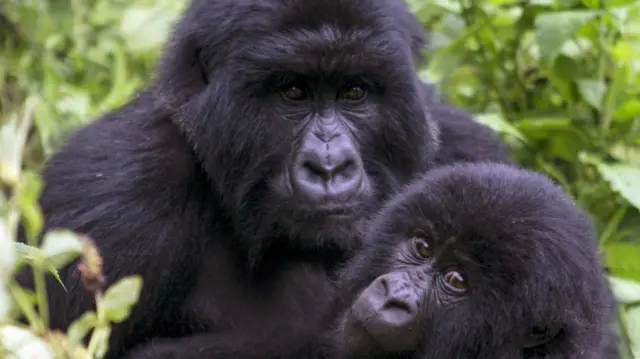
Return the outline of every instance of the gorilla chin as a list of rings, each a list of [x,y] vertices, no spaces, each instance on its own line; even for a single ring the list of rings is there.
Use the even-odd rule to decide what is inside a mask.
[[[272,204],[272,213],[277,216],[274,220],[278,228],[286,228],[288,237],[298,238],[304,246],[316,249],[332,243],[345,247],[357,240],[361,223],[373,214],[379,202],[375,197],[370,178],[362,167],[361,160],[359,165],[351,164],[333,169],[327,170],[328,166],[326,160],[324,172],[310,164],[306,164],[307,167],[298,168],[297,172],[285,172],[269,189],[272,197],[268,202]],[[353,240],[344,240],[349,236]]]

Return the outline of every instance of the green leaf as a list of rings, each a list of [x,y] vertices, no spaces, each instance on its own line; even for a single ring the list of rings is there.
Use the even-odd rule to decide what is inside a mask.
[[[98,321],[96,313],[92,311],[86,312],[79,318],[74,321],[69,327],[67,333],[69,341],[73,345],[77,345],[82,343],[82,341],[89,331],[95,327]]]
[[[640,210],[640,168],[626,164],[610,164],[600,163],[596,166],[602,176],[610,185],[613,190],[617,192],[631,204]]]
[[[83,249],[83,245],[77,234],[68,230],[52,230],[45,234],[41,248],[47,266],[58,269],[65,266],[81,254]]]
[[[637,260],[640,258],[640,243],[627,242],[621,243],[611,242],[604,245],[605,262],[612,274],[618,277],[622,277],[640,282],[640,261]]]
[[[142,286],[142,277],[138,275],[134,275],[122,279],[108,288],[101,303],[102,307],[107,318],[114,323],[119,323],[128,317],[133,306],[138,300]]]
[[[111,327],[97,327],[92,335],[92,340],[95,340],[96,345],[95,348],[95,358],[98,359],[104,358],[108,349],[109,339],[112,329]]]
[[[46,263],[45,256],[40,248],[30,246],[22,243],[14,242],[14,248],[16,255],[17,253],[18,262],[26,262],[31,264],[42,263],[51,275],[53,275],[58,282],[63,288],[66,292],[66,288],[59,275],[59,273],[56,267],[49,263]]]
[[[22,287],[15,281],[9,284],[9,290],[15,301],[16,306],[17,306],[22,314],[27,318],[30,323],[37,323],[40,321],[37,313],[35,309],[35,304],[37,300],[34,292]]]
[[[477,122],[489,127],[497,132],[511,135],[525,143],[528,143],[527,137],[521,133],[518,129],[509,123],[501,114],[495,113],[486,113],[484,114],[476,114],[474,117]]]
[[[629,339],[631,346],[631,350],[635,358],[640,358],[640,306],[635,306],[627,310],[625,314],[626,318],[628,339]]]
[[[623,278],[613,276],[609,276],[608,279],[613,293],[617,301],[626,304],[640,303],[640,282],[635,281]]]
[[[575,101],[575,91],[573,85],[573,81],[575,78],[580,76],[580,64],[572,58],[564,54],[559,54],[555,59],[555,60],[547,73],[549,81],[560,93],[564,100],[571,102]]]
[[[550,116],[536,116],[526,117],[519,121],[515,125],[521,132],[526,134],[528,138],[539,139],[544,139],[548,138],[550,132],[564,131],[571,126],[571,119],[565,116]]]
[[[614,113],[614,117],[618,120],[629,120],[634,118],[640,115],[640,101],[632,98],[627,101],[617,108]]]
[[[43,182],[39,176],[34,172],[30,171],[21,172],[18,199],[25,229],[28,241],[36,238],[42,229],[44,221],[43,216],[38,201],[41,190],[43,186]]]
[[[536,38],[542,59],[550,66],[563,45],[573,37],[580,28],[596,16],[598,12],[594,10],[575,10],[573,11],[565,11],[544,13],[538,16],[535,21],[536,29]]]
[[[581,79],[576,81],[578,88],[583,99],[590,105],[594,108],[600,111],[602,107],[602,101],[607,90],[607,86],[603,82],[595,80],[589,79]]]

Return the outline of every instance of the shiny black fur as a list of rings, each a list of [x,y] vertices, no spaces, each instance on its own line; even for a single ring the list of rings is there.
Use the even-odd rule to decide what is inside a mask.
[[[386,198],[420,172],[442,162],[496,159],[509,162],[507,152],[496,136],[459,111],[451,121],[446,117],[453,111],[448,105],[432,103],[414,69],[426,40],[417,20],[408,12],[403,1],[295,0],[195,0],[177,25],[159,65],[156,80],[124,106],[109,113],[70,137],[63,148],[49,160],[43,174],[46,184],[41,200],[46,229],[62,227],[90,235],[96,242],[104,258],[104,269],[108,284],[133,273],[144,277],[143,294],[128,320],[113,327],[107,359],[147,354],[153,358],[202,358],[212,348],[246,348],[247,339],[273,343],[274,353],[317,332],[317,322],[326,313],[323,303],[333,296],[335,271],[358,248],[362,221],[370,216]],[[294,71],[319,81],[364,72],[383,90],[368,98],[367,106],[356,112],[353,131],[371,188],[345,216],[327,216],[304,204],[274,180],[284,176],[297,145],[296,128],[273,97],[269,79],[274,71]],[[52,327],[64,329],[85,311],[94,308],[93,298],[83,287],[75,263],[60,271],[68,293],[51,277],[48,283]],[[21,283],[30,284],[29,272],[22,272]]]

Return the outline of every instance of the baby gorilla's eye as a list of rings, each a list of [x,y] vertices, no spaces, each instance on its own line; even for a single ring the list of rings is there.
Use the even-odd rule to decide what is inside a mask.
[[[463,293],[468,289],[468,285],[463,275],[458,271],[454,270],[450,270],[445,273],[443,277],[446,284],[449,288],[458,293]]]
[[[413,240],[413,244],[416,251],[422,258],[428,259],[432,258],[433,254],[433,251],[431,247],[427,241],[423,238],[419,237],[414,237]]]
[[[282,94],[284,98],[290,101],[301,101],[306,99],[307,97],[305,91],[300,88],[300,87],[294,85],[287,88],[285,88],[282,92]]]
[[[354,85],[352,86],[348,86],[344,92],[342,94],[342,98],[343,98],[350,101],[359,101],[363,99],[366,95],[366,91],[364,87],[359,85]]]

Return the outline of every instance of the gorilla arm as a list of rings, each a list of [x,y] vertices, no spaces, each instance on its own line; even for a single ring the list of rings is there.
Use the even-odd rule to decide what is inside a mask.
[[[87,235],[94,240],[104,259],[104,272],[108,285],[130,274],[140,274],[144,281],[141,295],[129,318],[112,332],[110,357],[117,357],[119,352],[147,335],[150,329],[157,330],[162,317],[171,315],[172,304],[168,299],[175,300],[186,294],[181,292],[188,284],[201,252],[193,239],[205,238],[204,221],[195,219],[203,215],[199,205],[206,193],[194,174],[197,170],[188,148],[175,134],[176,129],[148,95],[143,93],[134,101],[120,110],[109,114],[75,134],[61,151],[52,157],[44,172],[45,188],[41,200],[47,230],[58,227],[68,228]],[[57,329],[66,329],[71,322],[86,311],[95,309],[94,296],[83,287],[79,272],[73,264],[59,271],[68,293],[50,276],[47,288],[50,302],[51,326]],[[19,281],[29,287],[33,287],[31,270],[19,273]],[[162,293],[172,293],[171,298]]]

